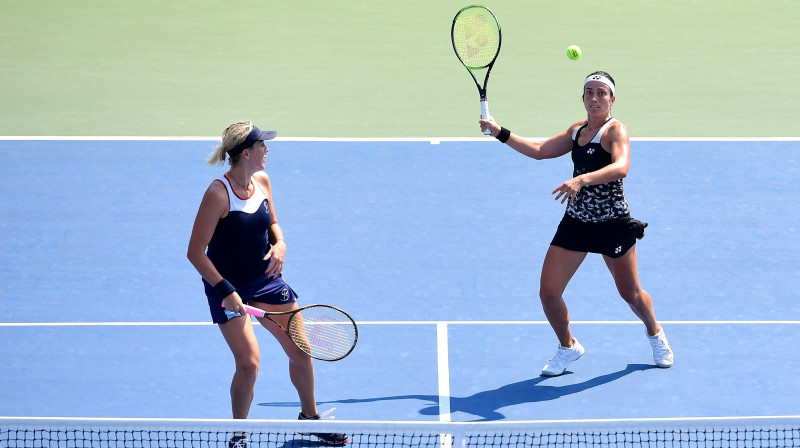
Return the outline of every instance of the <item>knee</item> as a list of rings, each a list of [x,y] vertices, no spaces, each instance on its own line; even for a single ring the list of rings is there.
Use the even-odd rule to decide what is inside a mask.
[[[539,297],[543,307],[547,308],[550,305],[562,302],[562,294],[558,291],[542,286],[539,292]]]
[[[298,350],[288,353],[287,354],[291,365],[302,368],[313,368],[313,359],[307,354],[298,349]]]
[[[237,359],[236,366],[237,373],[248,378],[252,379],[254,381],[258,374],[259,368],[259,356],[253,355],[241,359]]]
[[[637,304],[642,303],[647,294],[644,290],[640,289],[632,289],[628,290],[620,290],[619,292],[621,297],[629,304]]]

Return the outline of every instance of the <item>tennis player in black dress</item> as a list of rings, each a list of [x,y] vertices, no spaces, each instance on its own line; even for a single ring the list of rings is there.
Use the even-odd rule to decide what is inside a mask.
[[[674,355],[662,328],[656,319],[651,297],[641,286],[638,274],[636,251],[636,241],[644,236],[644,230],[647,225],[631,217],[623,189],[623,178],[627,176],[630,163],[630,148],[628,131],[621,122],[612,117],[611,108],[615,100],[615,82],[607,72],[598,71],[589,75],[583,82],[583,101],[588,117],[574,123],[566,130],[542,142],[531,141],[514,134],[497,124],[492,117],[480,120],[481,131],[488,130],[499,140],[524,155],[538,160],[555,158],[570,154],[574,164],[573,177],[554,189],[555,198],[568,205],[545,257],[540,280],[540,298],[545,314],[559,341],[557,352],[542,369],[542,376],[562,375],[569,364],[582,356],[585,350],[571,332],[569,311],[563,298],[563,292],[589,252],[601,254],[613,278],[620,295],[644,324],[652,348],[655,364],[666,369],[673,364]]]

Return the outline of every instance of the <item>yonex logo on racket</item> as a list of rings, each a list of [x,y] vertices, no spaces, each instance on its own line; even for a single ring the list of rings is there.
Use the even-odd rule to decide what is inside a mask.
[[[451,38],[455,54],[470,74],[479,92],[482,119],[490,117],[486,92],[490,73],[500,50],[502,37],[500,26],[493,12],[484,6],[480,5],[471,5],[461,9],[454,18],[451,29]],[[480,74],[484,74],[482,84],[478,78]],[[490,134],[489,129],[485,129],[484,134]]]

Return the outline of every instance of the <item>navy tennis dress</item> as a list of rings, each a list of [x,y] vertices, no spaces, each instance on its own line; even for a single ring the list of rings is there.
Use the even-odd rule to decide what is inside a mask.
[[[225,279],[232,283],[245,303],[251,300],[271,304],[281,304],[296,301],[297,295],[283,279],[281,274],[272,279],[265,274],[269,261],[263,259],[271,247],[268,236],[271,219],[268,197],[256,182],[253,194],[248,198],[240,198],[234,191],[227,177],[223,175],[216,180],[225,186],[229,196],[230,210],[226,217],[219,220],[207,249],[207,254],[218,271]],[[213,323],[223,323],[239,314],[226,311],[221,305],[223,298],[208,282],[203,279]]]

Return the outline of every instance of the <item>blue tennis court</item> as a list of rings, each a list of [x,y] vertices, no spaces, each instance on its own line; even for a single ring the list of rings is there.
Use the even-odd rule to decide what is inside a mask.
[[[589,256],[565,293],[576,334],[588,351],[563,377],[545,378],[538,374],[558,344],[538,303],[538,280],[543,256],[564,209],[549,193],[571,175],[569,159],[536,162],[490,140],[278,140],[271,144],[266,167],[272,179],[278,217],[289,244],[284,275],[305,304],[328,303],[349,311],[359,323],[359,341],[354,354],[337,363],[316,362],[319,410],[335,407],[338,420],[448,421],[755,416],[799,415],[800,367],[800,228],[800,195],[794,186],[800,173],[798,140],[636,140],[625,188],[633,216],[649,223],[646,237],[638,244],[640,274],[676,354],[674,368],[656,369],[642,325],[618,296],[600,256]],[[5,291],[0,337],[1,416],[60,417],[229,418],[229,385],[234,361],[217,328],[210,324],[199,277],[184,256],[194,216],[206,186],[226,168],[205,165],[214,140],[12,139],[0,141],[7,167],[0,179],[3,207],[0,274]],[[262,363],[250,419],[295,419],[300,404],[288,377],[285,357],[270,335],[261,330]]]

